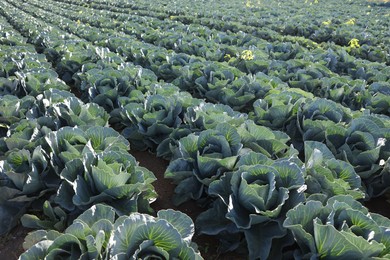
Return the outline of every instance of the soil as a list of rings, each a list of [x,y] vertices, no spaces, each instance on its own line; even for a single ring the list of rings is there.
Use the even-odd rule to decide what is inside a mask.
[[[380,214],[388,218],[390,218],[390,200],[384,196],[382,196],[373,199],[364,203],[364,206],[368,208],[370,212]]]
[[[32,230],[30,229],[24,228],[21,224],[16,227],[8,234],[0,237],[0,259],[9,260],[18,259],[19,255],[24,252],[23,245],[24,239],[28,233]]]

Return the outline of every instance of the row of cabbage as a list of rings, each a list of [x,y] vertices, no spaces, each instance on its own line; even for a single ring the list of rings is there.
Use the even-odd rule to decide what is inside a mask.
[[[378,145],[380,143],[379,141]]]
[[[0,23],[3,30],[0,40],[2,52],[0,54],[0,80],[2,84],[1,94],[14,94],[19,96],[32,95],[34,96],[51,87],[56,86],[57,89],[68,90],[69,88],[66,84],[57,78],[57,74],[52,68],[51,63],[47,62],[45,55],[37,53],[34,46],[28,43],[26,38],[22,36],[19,32],[15,31],[5,18],[1,17]],[[17,80],[21,84],[16,84]]]
[[[281,159],[268,158],[264,151],[272,140],[257,139],[252,135],[261,136],[279,135],[278,140],[273,140],[281,145],[282,133],[274,132],[258,126],[241,115],[226,117],[227,108],[208,104],[201,104],[196,110],[203,106],[208,113],[217,107],[221,110],[219,115],[214,114],[214,123],[210,118],[198,116],[197,125],[204,128],[209,124],[210,129],[193,133],[179,140],[175,153],[166,173],[166,177],[175,179],[178,184],[176,200],[178,204],[191,198],[212,208],[199,216],[196,225],[203,234],[230,234],[229,245],[230,250],[238,246],[240,235],[245,234],[251,258],[261,257],[266,258],[279,243],[270,243],[276,235],[284,242],[293,243],[291,239],[287,239],[287,224],[281,228],[286,212],[301,202],[312,200],[317,202],[306,203],[307,208],[314,206],[319,211],[315,217],[323,218],[334,203],[346,203],[340,211],[356,210],[356,199],[364,197],[361,187],[360,179],[351,165],[335,159],[331,152],[322,143],[305,141],[306,163],[301,162],[293,148],[285,152]],[[83,132],[81,127],[71,129],[66,127],[46,135],[43,141],[44,150],[40,147],[33,149],[33,157],[29,159],[28,148],[8,153],[6,167],[8,176],[18,173],[25,177],[30,176],[33,181],[19,181],[24,193],[37,189],[36,184],[43,182],[36,179],[37,175],[47,176],[54,191],[56,175],[47,173],[45,167],[54,167],[60,174],[62,182],[53,202],[60,204],[53,209],[46,201],[44,208],[47,216],[42,222],[32,215],[24,215],[23,220],[26,226],[59,229],[63,228],[69,211],[84,209],[97,201],[115,205],[116,210],[136,210],[127,203],[134,202],[133,197],[117,201],[118,189],[122,188],[119,176],[131,173],[133,179],[135,172],[128,169],[134,167],[154,180],[145,169],[134,165],[134,159],[122,150],[127,144],[117,133],[111,136],[107,134],[101,135],[101,131],[115,133],[111,128],[93,127]],[[25,256],[41,257],[45,250],[39,251],[42,247],[49,251],[60,248],[64,241],[82,244],[71,253],[76,257],[88,248],[90,258],[101,251],[92,251],[81,242],[89,235],[103,237],[101,230],[108,233],[113,231],[100,223],[95,225],[96,220],[104,217],[114,223],[112,209],[102,212],[94,208],[81,215],[65,232],[66,237],[54,231],[41,231],[31,234],[27,239],[28,243],[39,242]],[[375,247],[377,255],[387,252],[383,227],[387,225],[386,219],[373,213],[376,229],[380,231],[375,239],[382,243]],[[110,177],[117,179],[110,189],[101,185],[102,179],[110,173]],[[296,218],[297,223],[301,222],[306,210],[296,209],[300,213],[286,213]],[[47,101],[54,100],[48,96],[64,96],[64,92],[48,91],[44,93]],[[308,251],[304,246],[298,252],[317,255],[317,246]],[[60,116],[65,118],[70,109],[64,109],[65,100],[57,105],[63,108]],[[270,192],[250,194],[259,185]],[[44,161],[43,151],[50,151],[50,166]],[[124,225],[118,229],[119,224],[114,224],[115,237],[120,237],[116,232],[123,232]],[[224,114],[229,124],[218,123]],[[215,214],[221,217],[222,223],[215,224]],[[367,215],[366,209],[360,205],[360,215]],[[118,171],[119,163],[129,166]],[[131,215],[130,223],[137,222],[133,219],[140,215]],[[4,96],[13,100],[12,104],[17,104],[15,97]],[[351,195],[333,197],[337,193]],[[257,251],[259,243],[266,245]],[[306,223],[305,229],[310,230],[310,223]],[[12,141],[13,134],[4,141]],[[87,230],[77,234],[76,229]],[[314,243],[310,239],[301,243]],[[231,178],[240,176],[241,181]],[[273,232],[258,232],[265,229]],[[253,201],[248,204],[245,198]],[[113,156],[119,152],[122,156]],[[227,207],[234,202],[234,207]],[[22,164],[20,158],[26,159]],[[215,200],[216,195],[222,198]],[[146,224],[140,221],[137,225]],[[326,223],[317,222],[320,226]],[[166,98],[172,97],[170,92]],[[351,222],[353,226],[359,223]],[[329,229],[329,223],[324,228]],[[257,209],[250,208],[255,205]],[[232,127],[235,123],[238,127]],[[106,248],[101,246],[99,250]]]
[[[337,157],[351,163],[366,181],[370,196],[382,194],[387,182],[382,180],[386,174],[384,161],[388,158],[387,145],[384,138],[388,138],[388,134],[385,129],[388,125],[388,118],[384,116],[369,115],[359,112],[353,113],[348,109],[327,100],[315,98],[306,93],[283,86],[274,89],[271,83],[273,79],[266,78],[268,82],[254,82],[253,86],[257,88],[263,97],[255,102],[253,111],[250,116],[256,123],[262,125],[286,132],[297,149],[303,152],[303,141],[313,140],[327,143]],[[134,90],[129,84],[139,81],[136,74],[138,70],[122,68],[118,71],[110,67],[102,70],[91,65],[92,69],[77,75],[81,85],[86,87],[82,90],[89,94],[86,100],[93,101],[104,107],[112,115],[111,122],[118,129],[124,129],[122,133],[129,139],[137,149],[150,149],[157,152],[159,156],[170,158],[171,154],[168,143],[174,141],[188,132],[188,127],[181,125],[182,119],[174,118],[167,122],[159,123],[164,119],[144,119],[145,114],[154,112],[155,107],[163,106],[166,111],[176,110],[175,115],[179,115],[182,110],[186,110],[191,102],[189,97],[183,104],[176,105],[174,101],[161,100],[157,101],[148,101],[147,105],[143,105],[144,101],[140,92]],[[349,141],[356,130],[367,124],[372,124],[375,123],[375,129],[364,130],[373,138],[367,147],[356,148],[355,142]],[[155,77],[150,71],[146,73],[150,82],[156,81]],[[220,90],[216,89],[212,92],[217,96],[221,96]],[[162,130],[156,130],[158,124],[162,124]],[[122,77],[129,81],[127,84],[123,82]],[[370,160],[365,159],[366,155],[370,155]],[[359,134],[358,141],[364,136]],[[238,92],[233,94],[238,95],[242,94]],[[203,97],[208,97],[206,92]],[[138,83],[138,91],[141,89]],[[167,140],[161,144],[161,140]],[[363,152],[362,156],[356,156]],[[167,135],[172,137],[166,139]],[[119,80],[120,85],[116,86]],[[164,87],[167,92],[168,87]],[[141,92],[146,92],[145,88]]]
[[[335,202],[344,202],[348,205],[341,209],[348,213],[351,207],[356,208],[356,202],[349,197],[336,197],[328,202],[328,206],[324,206],[327,198],[339,192],[340,188],[333,188],[334,178],[338,180],[343,194],[348,193],[356,199],[364,197],[361,187],[360,178],[351,166],[336,159],[330,150],[320,143],[305,141],[306,150],[305,163],[300,161],[295,150],[285,145],[289,138],[283,133],[255,125],[252,120],[247,120],[245,114],[240,114],[222,105],[196,104],[200,101],[184,95],[172,85],[165,85],[161,88],[157,86],[143,97],[141,92],[134,91],[124,97],[129,112],[119,112],[125,119],[131,117],[126,133],[140,136],[154,145],[160,144],[166,138],[161,138],[161,131],[165,134],[175,133],[178,137],[186,136],[182,139],[174,138],[168,141],[168,147],[174,154],[166,174],[170,178],[175,178],[178,184],[176,202],[180,203],[187,199],[196,199],[204,205],[213,206],[197,220],[202,233],[213,234],[231,234],[232,239],[228,243],[231,249],[236,248],[244,234],[251,258],[268,256],[278,243],[273,244],[274,237],[284,238],[277,241],[290,241],[285,244],[293,243],[286,236],[291,237],[291,233],[287,231],[289,224],[281,225],[284,219],[281,209],[285,205],[283,213],[304,200],[305,187],[308,195],[322,192],[322,195],[312,195],[313,200],[321,200],[324,204],[313,203],[322,212],[315,216],[322,219]],[[244,174],[240,177],[247,183],[268,187],[267,179],[272,187],[272,193],[264,194],[260,200],[267,201],[266,205],[257,204],[256,198],[249,202],[250,206],[241,206],[239,190],[232,184],[238,182],[231,179],[231,172],[240,171]],[[378,234],[375,238],[379,243],[372,247],[359,251],[361,254],[378,255],[384,256],[387,252],[386,235],[382,234],[387,221],[372,213]],[[326,254],[326,248],[318,249],[318,240],[303,238],[296,235],[300,240],[300,249],[295,254]],[[208,218],[215,209],[230,225],[222,224],[225,229],[211,230],[204,224],[209,222]],[[376,151],[387,151],[384,139],[376,138]],[[183,122],[189,125],[176,131],[168,128],[172,123]],[[259,165],[265,167],[254,167],[254,177],[247,177],[248,168]],[[271,237],[256,230],[275,229]],[[240,216],[233,216],[241,213],[249,215],[250,221],[240,220]],[[217,124],[223,115],[229,124]],[[258,252],[258,241],[267,245]],[[226,190],[220,195],[215,191],[221,188],[221,184]],[[228,206],[231,197],[237,211]],[[302,228],[310,232],[314,232],[309,224]],[[378,124],[377,116],[367,116]],[[348,175],[347,180],[340,181],[339,176]],[[274,140],[261,140],[265,137],[275,136]],[[318,222],[315,229],[322,228],[322,223]],[[334,233],[339,236],[346,236],[336,230]],[[319,173],[328,172],[326,179]],[[329,225],[325,225],[323,231],[329,230]],[[360,207],[363,215],[367,209]],[[310,250],[306,249],[306,244],[311,244]],[[188,114],[183,114],[183,105]],[[349,249],[356,250],[352,243]],[[107,98],[100,98],[105,101],[113,99]],[[231,194],[236,194],[237,202]],[[247,214],[243,208],[249,207]],[[288,196],[295,199],[287,201]],[[187,184],[193,184],[189,190]],[[373,239],[367,235],[366,240]],[[251,208],[254,202],[256,209]],[[131,136],[127,136],[131,140],[135,140]],[[344,225],[343,232],[348,227]],[[348,174],[343,170],[348,169]],[[274,151],[276,146],[279,150]]]
[[[374,165],[384,164],[382,160],[387,160],[387,153],[382,153],[373,157],[373,160],[367,161],[363,164],[361,157],[354,156],[364,150],[354,149],[356,151],[346,153],[337,145],[335,140],[329,140],[328,136],[334,136],[330,129],[334,129],[333,125],[339,122],[342,126],[340,128],[344,135],[343,140],[349,139],[349,135],[353,133],[356,128],[355,124],[351,124],[351,128],[343,125],[350,122],[352,118],[350,111],[329,101],[319,100],[312,104],[312,98],[303,92],[278,94],[287,88],[283,87],[276,91],[270,91],[270,87],[260,83],[255,85],[264,99],[256,101],[252,119],[258,123],[272,127],[273,129],[282,130],[288,133],[293,140],[296,147],[302,149],[302,135],[304,140],[327,141],[328,146],[333,147],[334,152],[338,157],[351,162],[355,166],[359,166],[359,172],[371,181],[371,177],[376,175],[373,173],[382,168]],[[372,130],[371,134],[376,133],[372,143],[367,150],[371,154],[384,144],[380,140],[388,135],[382,131]],[[326,117],[326,122],[312,122],[318,110],[322,110],[323,115],[326,111],[335,110]],[[111,103],[112,99],[105,99],[110,101],[108,105],[103,99],[104,94],[100,97],[100,104],[108,109],[113,109]],[[384,129],[388,125],[386,116],[381,118],[383,122],[379,123],[379,128]],[[86,72],[83,76],[91,79],[97,71],[94,69],[90,72]],[[212,93],[216,96],[221,97],[219,89],[214,89]],[[298,112],[301,103],[310,103]],[[356,113],[353,117],[360,117],[363,113]],[[133,118],[133,124],[138,125],[137,120]],[[162,155],[169,153],[160,149]],[[283,100],[279,103],[274,102],[276,99]],[[210,99],[210,98],[207,93],[202,95]],[[147,146],[153,149],[154,145],[151,144]],[[382,189],[378,189],[378,194],[382,193]],[[302,129],[299,134],[295,129]],[[122,98],[122,106],[126,105]],[[291,101],[291,94],[295,97]],[[146,139],[139,137],[140,141]],[[236,92],[235,96],[242,93]],[[279,95],[267,95],[271,93]],[[271,105],[276,107],[269,109]],[[362,122],[356,125],[366,124]],[[144,147],[144,145],[138,145],[138,147]],[[278,106],[281,102],[283,106]],[[334,106],[339,108],[334,110]],[[126,122],[121,119],[118,121]],[[272,82],[272,79],[267,80]],[[374,193],[371,190],[370,194]],[[82,85],[89,85],[85,83]]]
[[[149,204],[155,200],[157,196],[152,185],[156,179],[152,172],[140,166],[128,152],[130,148],[128,141],[117,132],[108,126],[109,116],[102,107],[92,103],[86,104],[69,92],[69,87],[51,71],[49,80],[34,81],[32,76],[36,69],[50,70],[51,64],[47,62],[44,54],[38,54],[35,49],[41,47],[39,38],[35,45],[28,44],[20,34],[2,17],[1,26],[8,29],[1,41],[8,45],[2,45],[1,57],[4,61],[0,110],[1,125],[0,144],[0,181],[1,187],[0,216],[1,222],[0,233],[4,234],[17,224],[20,218],[24,226],[40,230],[32,232],[26,237],[24,246],[27,251],[19,257],[23,259],[40,259],[67,255],[76,259],[117,258],[140,257],[158,255],[183,259],[202,259],[191,239],[194,233],[193,221],[183,213],[171,210],[160,210],[155,217],[151,216],[152,210]],[[69,40],[55,30],[63,41]],[[28,41],[37,40],[29,37]],[[25,78],[19,75],[29,75]]]
[[[196,83],[189,80],[187,74],[195,74],[194,69],[200,68],[199,62],[210,61],[214,65],[233,72],[237,78],[236,67],[245,73],[255,74],[259,72],[281,79],[292,87],[298,87],[321,97],[328,98],[354,109],[359,109],[366,106],[374,112],[388,114],[388,93],[389,89],[388,76],[388,67],[383,64],[364,61],[353,58],[344,50],[335,52],[331,49],[325,51],[318,48],[314,51],[305,50],[302,46],[285,43],[274,43],[273,45],[266,41],[256,42],[256,38],[246,34],[239,34],[234,37],[214,30],[205,31],[204,27],[180,25],[175,22],[154,20],[150,18],[132,16],[130,21],[127,15],[115,13],[109,13],[102,9],[99,16],[96,12],[88,14],[88,9],[70,4],[66,10],[57,8],[53,5],[45,8],[56,11],[62,16],[71,17],[73,21],[81,21],[100,27],[113,29],[115,27],[129,35],[120,39],[124,42],[141,40],[159,46],[174,50],[177,54],[173,54],[168,51],[164,52],[159,48],[156,55],[151,46],[142,44],[147,50],[146,56],[152,56],[153,61],[134,60],[141,65],[150,68],[162,79],[171,82],[187,90]],[[367,104],[371,98],[375,100],[371,103],[381,103],[382,108],[374,108]],[[221,66],[220,61],[228,61],[228,66]],[[180,66],[189,67],[190,73],[186,67],[184,73]],[[153,25],[148,30],[144,23]],[[225,44],[226,40],[236,45]],[[69,8],[76,9],[73,13],[69,11]],[[186,38],[181,34],[186,30]],[[193,36],[199,32],[203,34],[199,36]],[[174,68],[166,68],[174,63]],[[111,47],[114,52],[119,50]],[[310,61],[306,57],[313,57]],[[158,67],[150,62],[157,63]],[[183,85],[183,73],[185,77]],[[92,37],[87,35],[82,37]]]
[[[265,0],[261,1],[249,0],[232,3],[228,1],[211,2],[203,1],[196,1],[192,8],[188,9],[188,2],[182,1],[173,3],[162,0],[151,6],[141,1],[134,1],[130,2],[121,0],[114,1],[94,0],[84,6],[118,11],[124,8],[146,16],[151,15],[162,18],[167,17],[187,23],[203,24],[220,30],[253,33],[266,39],[274,39],[281,36],[296,36],[319,43],[332,42],[342,46],[348,46],[352,38],[358,40],[364,47],[355,51],[352,55],[373,61],[389,62],[388,34],[387,30],[389,19],[386,9],[377,4],[363,0],[344,3],[337,1],[316,1],[308,0],[291,3],[284,1]],[[225,10],[223,13],[214,10]]]
[[[112,28],[125,32],[147,42],[170,49],[192,55],[201,56],[209,60],[221,61],[236,57],[238,53],[250,48],[254,51],[258,59],[270,59],[283,60],[297,58],[302,59],[302,56],[320,55],[318,45],[313,43],[310,47],[316,48],[316,52],[311,52],[304,47],[296,44],[282,44],[279,42],[286,42],[285,38],[270,42],[259,38],[252,35],[240,32],[236,34],[223,32],[200,25],[188,25],[166,19],[164,21],[151,17],[139,16],[135,10],[131,12],[131,18],[128,11],[120,9],[114,12],[94,9],[94,13],[87,14],[89,9],[75,4],[80,3],[76,1],[66,0],[68,2],[72,2],[72,6],[64,4],[63,8],[74,10],[74,13],[70,12],[61,12],[62,9],[57,10],[54,5],[50,7],[64,16],[70,17],[74,20],[79,20],[97,27]],[[334,64],[328,64],[327,66],[332,72],[343,73],[348,73],[353,77],[362,77],[361,71],[357,76],[351,71],[345,71]],[[351,53],[356,48],[338,48],[334,45],[325,45],[321,48],[329,48],[338,55],[346,50]],[[357,59],[358,64],[353,67],[362,67],[367,71],[367,65],[373,67],[374,64]],[[258,72],[264,68],[247,68],[242,66],[238,66],[242,71],[253,73]],[[376,69],[384,70],[385,66],[375,63]],[[378,79],[364,78],[370,82],[375,81]],[[322,54],[326,55],[326,50],[322,50]],[[319,58],[312,62],[320,62]],[[371,56],[374,53],[367,51]],[[266,64],[262,64],[262,67],[268,66]],[[101,12],[100,16],[97,12]],[[92,15],[95,19],[91,19]]]
[[[2,119],[15,122],[9,125],[6,136],[1,136],[1,190],[2,196],[1,207],[2,233],[16,224],[20,217],[24,226],[36,229],[43,228],[48,231],[40,230],[30,233],[26,238],[25,246],[27,250],[20,259],[41,259],[45,257],[54,257],[65,254],[75,258],[124,257],[162,253],[183,259],[195,259],[201,257],[190,244],[193,233],[193,224],[189,217],[181,213],[170,210],[160,211],[157,218],[137,212],[152,213],[150,205],[157,197],[152,184],[156,179],[152,172],[140,166],[128,152],[130,147],[128,141],[116,131],[107,126],[108,116],[104,109],[93,103],[85,104],[68,92],[52,89],[34,98],[30,95],[20,99],[10,95],[2,96]],[[23,214],[30,209],[43,210],[42,219],[33,214]],[[125,233],[123,229],[132,228],[134,233]],[[103,202],[106,206],[96,204]],[[167,246],[166,241],[171,241]]]

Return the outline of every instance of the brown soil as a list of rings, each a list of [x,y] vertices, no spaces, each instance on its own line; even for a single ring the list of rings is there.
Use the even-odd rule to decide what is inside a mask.
[[[0,237],[0,259],[9,260],[18,259],[19,255],[23,253],[24,252],[23,245],[24,239],[27,234],[32,230],[30,229],[25,228],[21,225],[19,225],[13,229],[9,234]]]
[[[369,201],[364,203],[364,206],[368,208],[370,212],[380,214],[388,218],[390,218],[390,200],[384,196],[382,196],[373,199]]]

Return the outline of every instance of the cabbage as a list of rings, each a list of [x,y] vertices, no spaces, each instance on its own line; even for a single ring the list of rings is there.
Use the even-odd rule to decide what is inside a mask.
[[[305,190],[303,169],[296,164],[293,158],[273,161],[262,155],[251,152],[247,154],[240,159],[237,170],[225,173],[223,177],[211,183],[208,190],[210,196],[219,197],[210,209],[200,214],[195,224],[199,228],[201,233],[211,235],[219,235],[222,240],[231,244],[229,250],[235,249],[240,241],[230,241],[229,236],[239,233],[244,234],[249,254],[249,259],[255,259],[280,258],[281,249],[292,242],[287,235],[287,231],[282,225],[287,211],[305,200],[303,192]]]
[[[207,187],[215,180],[221,177],[223,173],[232,170],[235,165],[242,147],[241,139],[235,128],[226,123],[220,123],[213,129],[204,130],[198,134],[191,134],[179,140],[178,148],[174,151],[172,159],[165,173],[165,177],[171,179],[178,184],[175,190],[175,194],[173,199],[175,204],[180,204],[190,199],[198,200],[205,196],[207,191]]]
[[[319,201],[311,200],[298,205],[287,213],[287,217],[283,224],[284,227],[291,231],[298,247],[294,254],[298,258],[322,258],[326,259],[343,258],[367,259],[377,257],[389,258],[390,248],[390,234],[388,231],[390,224],[390,220],[376,213],[369,213],[367,209],[349,195],[339,195],[331,198],[324,205]]]
[[[74,259],[120,259],[159,258],[168,259],[199,260],[203,259],[196,249],[196,244],[191,242],[194,232],[194,226],[192,221],[186,214],[172,210],[160,210],[155,217],[145,214],[135,213],[117,218],[115,210],[111,207],[101,204],[96,204],[82,214],[63,232],[39,230],[29,233],[25,239],[24,248],[28,250],[20,256],[20,260],[66,257]]]

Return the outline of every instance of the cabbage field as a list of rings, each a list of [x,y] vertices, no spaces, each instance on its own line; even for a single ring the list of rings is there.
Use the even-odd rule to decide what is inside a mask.
[[[390,221],[389,217],[390,177],[390,2],[359,0],[191,0],[174,1],[162,0],[2,0],[0,7],[0,259],[378,259],[390,259]]]

